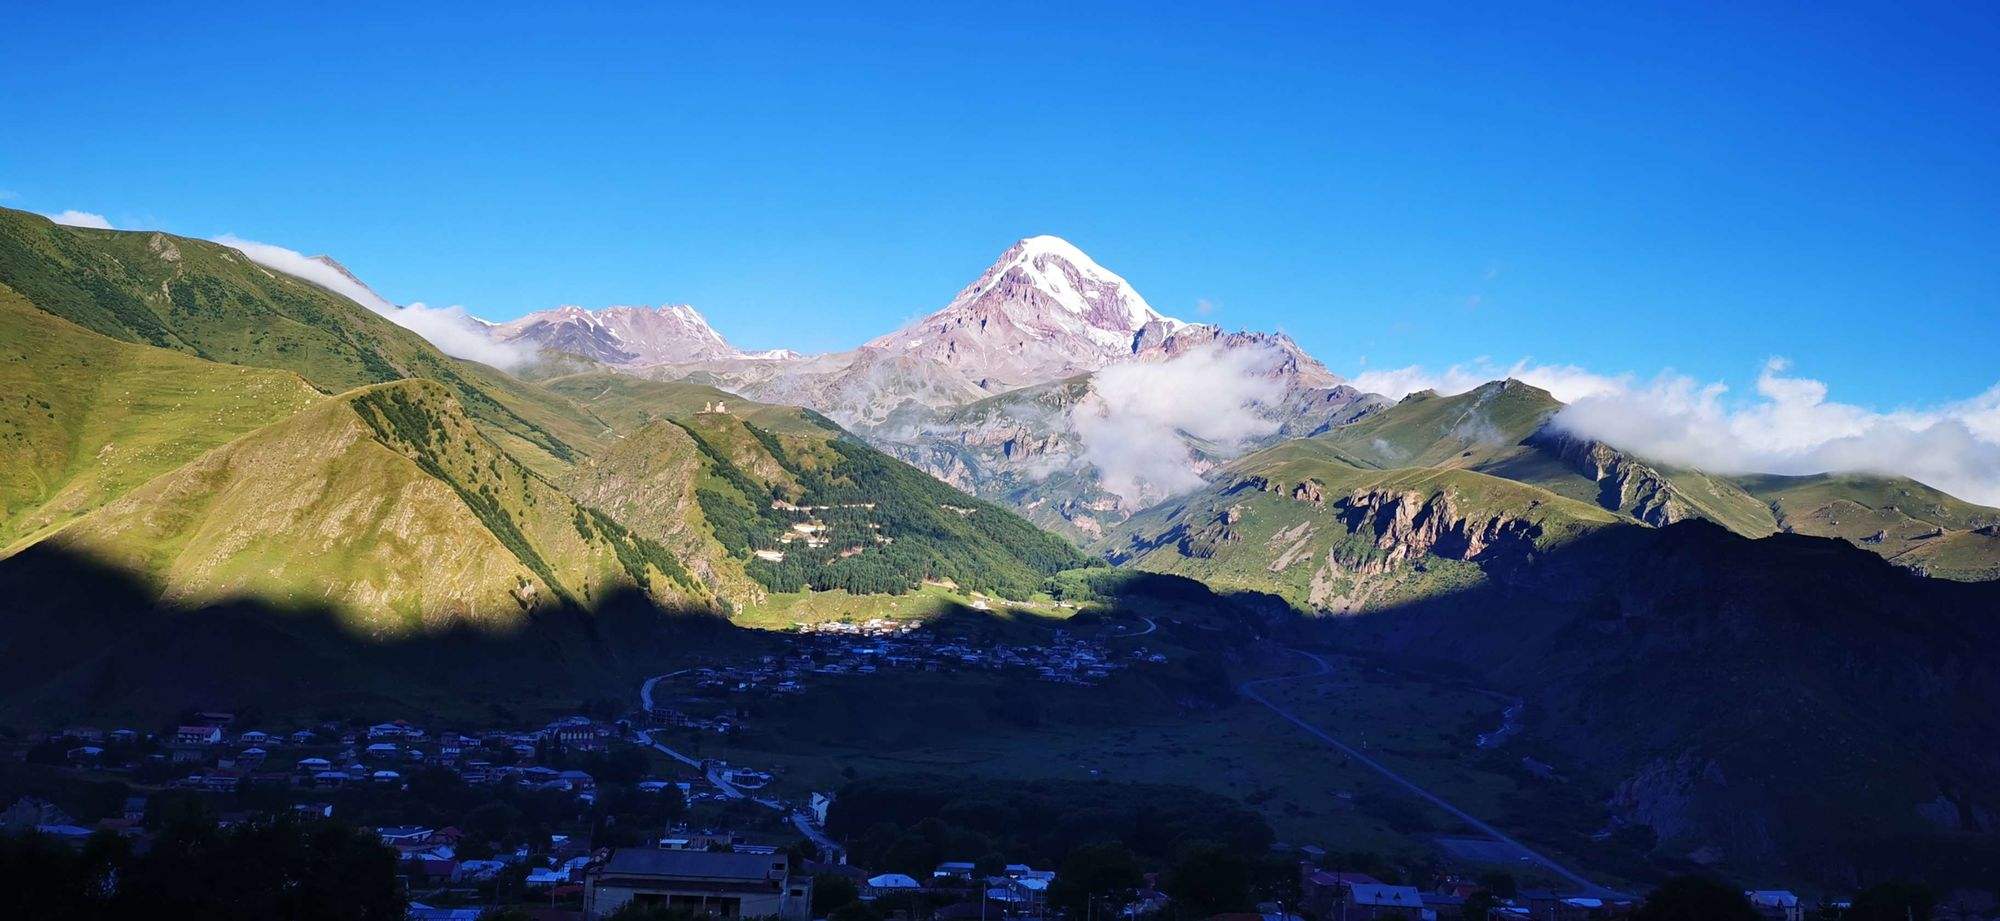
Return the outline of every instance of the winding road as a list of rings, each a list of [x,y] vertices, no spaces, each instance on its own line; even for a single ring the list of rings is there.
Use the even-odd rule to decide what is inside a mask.
[[[1150,617],[1140,616],[1140,620],[1144,621],[1146,625],[1145,629],[1140,631],[1129,633],[1122,632],[1114,635],[1114,638],[1129,638],[1147,635],[1157,631],[1158,627],[1157,623]]]
[[[1587,895],[1603,898],[1618,897],[1622,894],[1598,885],[1571,869],[1533,850],[1485,822],[1459,808],[1301,718],[1291,711],[1267,698],[1259,688],[1272,684],[1319,678],[1332,673],[1332,666],[1319,655],[1299,649],[1287,649],[1312,661],[1317,669],[1310,673],[1249,680],[1239,686],[1240,692],[1321,741],[1374,771],[1392,783],[1452,816],[1491,839],[1516,851],[1522,859],[1533,863],[1583,889]]]
[[[653,693],[657,683],[664,679],[671,678],[685,673],[691,669],[682,669],[676,671],[648,678],[641,686],[640,693],[643,711],[650,713],[653,709]]]
[[[636,735],[652,748],[682,763],[702,771],[706,779],[728,799],[745,799],[775,811],[784,812],[787,806],[777,799],[749,795],[723,777],[719,765],[705,762],[678,751],[656,740],[651,729],[637,730]],[[822,855],[837,855],[836,862],[845,862],[844,849],[834,841],[801,809],[790,812],[791,822],[800,832],[820,848]],[[653,710],[653,693],[659,681],[685,673],[689,668],[648,678],[640,687],[640,696],[643,708],[647,713]]]

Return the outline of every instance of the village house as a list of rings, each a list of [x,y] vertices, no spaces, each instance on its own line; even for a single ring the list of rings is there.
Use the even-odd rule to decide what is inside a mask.
[[[589,921],[606,918],[628,904],[683,909],[729,919],[774,917],[782,921],[809,921],[812,883],[809,877],[794,877],[785,854],[758,855],[723,852],[635,848],[615,849],[604,862],[585,870],[584,918]]]
[[[386,826],[375,829],[384,845],[391,847],[406,845],[422,844],[429,839],[433,832],[432,828],[417,826]]]
[[[202,724],[182,725],[177,728],[174,740],[176,745],[187,746],[212,746],[221,744],[223,737],[222,729],[218,726]]]
[[[1378,919],[1418,919],[1424,917],[1424,903],[1421,895],[1415,887],[1395,886],[1377,883],[1361,883],[1347,885],[1347,916],[1358,921]]]
[[[599,750],[604,748],[612,733],[610,729],[582,718],[574,718],[549,726],[545,735],[566,748],[576,750]]]
[[[1772,921],[1803,921],[1804,909],[1797,895],[1789,891],[1781,890],[1753,890],[1745,892],[1745,896],[1761,916]]]

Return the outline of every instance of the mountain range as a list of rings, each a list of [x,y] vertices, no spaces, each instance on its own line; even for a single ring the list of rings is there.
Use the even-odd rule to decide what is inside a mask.
[[[8,324],[10,399],[1,418],[10,473],[0,527],[11,554],[41,542],[74,549],[147,576],[166,598],[192,602],[245,594],[275,602],[333,603],[372,633],[424,630],[462,621],[510,623],[542,609],[591,607],[609,592],[638,589],[666,609],[723,610],[758,598],[773,585],[904,590],[932,577],[1021,594],[1081,556],[1058,539],[883,457],[817,414],[753,403],[697,385],[626,378],[535,383],[443,355],[414,333],[330,291],[262,267],[228,246],[165,235],[65,228],[24,212],[0,211],[0,307]],[[777,549],[800,514],[779,507],[874,497],[894,492],[861,527],[880,541],[842,530],[824,546]]]
[[[1200,605],[1242,614],[1231,636],[1299,638],[1458,674],[1524,701],[1523,747],[1603,791],[1617,823],[1648,829],[1681,857],[1762,864],[1804,861],[1899,834],[1954,846],[2000,831],[2000,733],[1989,704],[2000,692],[2000,513],[1899,477],[1727,475],[1665,464],[1565,429],[1553,395],[1515,379],[1394,400],[1355,389],[1281,333],[1236,331],[1164,317],[1118,276],[1054,236],[1022,239],[937,311],[849,351],[814,356],[735,349],[691,307],[560,308],[478,329],[497,342],[534,347],[542,359],[512,372],[449,356],[397,319],[227,245],[165,234],[68,227],[0,208],[0,591],[11,608],[0,622],[0,713],[28,723],[102,713],[153,715],[205,695],[258,695],[306,709],[344,700],[457,702],[474,686],[495,711],[529,692],[572,700],[629,682],[651,653],[774,597],[870,596],[934,590],[1001,598],[1060,597],[1082,568],[1199,587]]]
[[[1414,394],[1400,404],[1353,388],[1281,333],[1236,332],[1162,316],[1125,280],[1058,237],[1040,236],[1019,240],[939,310],[853,350],[810,357],[788,352],[745,353],[730,346],[691,309],[662,308],[641,334],[633,326],[646,310],[559,308],[494,328],[499,336],[644,376],[704,383],[764,401],[815,408],[889,453],[964,491],[1006,505],[1038,524],[1086,545],[1104,541],[1131,516],[1185,491],[1147,482],[1110,484],[1081,415],[1123,413],[1128,407],[1108,405],[1097,377],[1110,368],[1172,367],[1148,384],[1189,376],[1264,381],[1229,411],[1249,421],[1247,434],[1218,441],[1175,419],[1162,419],[1147,448],[1203,477],[1219,476],[1235,458],[1300,437],[1344,463],[1364,468],[1441,467],[1472,470],[1554,491],[1653,527],[1700,517],[1748,537],[1787,532],[1839,537],[1919,572],[1957,579],[2000,579],[2000,511],[1968,503],[1906,478],[1864,475],[1726,476],[1655,462],[1610,445],[1571,435],[1551,424],[1562,403],[1526,385],[1499,381],[1460,395]],[[1183,360],[1222,355],[1222,367]]]

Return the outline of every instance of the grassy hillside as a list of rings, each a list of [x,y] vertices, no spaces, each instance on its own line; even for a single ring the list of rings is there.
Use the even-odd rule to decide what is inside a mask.
[[[1434,466],[1472,467],[1518,453],[1522,442],[1540,428],[1563,405],[1545,391],[1511,379],[1485,385],[1462,394],[1445,397],[1428,390],[1409,395],[1394,406],[1310,439],[1325,449],[1332,458],[1359,467],[1390,468]]]
[[[711,558],[710,570],[726,583],[737,567],[762,588],[776,592],[836,589],[861,593],[904,592],[928,580],[950,580],[965,588],[1019,598],[1032,594],[1050,574],[1085,562],[1073,547],[1001,508],[966,495],[870,447],[810,410],[751,402],[704,385],[642,379],[613,373],[592,372],[549,380],[544,384],[614,423],[625,442],[645,444],[646,449],[608,451],[576,476],[593,495],[605,495],[651,479],[692,447],[694,507],[654,489],[651,512],[627,502],[612,502],[633,526],[649,534],[671,528],[672,518],[657,511],[675,508],[683,518],[697,514],[727,559]],[[795,526],[824,527],[824,545],[813,546]],[[758,550],[783,559],[758,559]]]
[[[0,724],[52,729],[78,721],[153,725],[193,708],[234,711],[250,721],[301,722],[352,716],[375,720],[419,717],[471,727],[517,727],[574,711],[587,700],[624,704],[643,677],[726,654],[749,639],[711,615],[662,616],[656,605],[630,593],[605,596],[595,610],[552,608],[510,620],[455,621],[428,632],[372,633],[347,610],[324,603],[275,604],[251,597],[163,602],[152,584],[97,557],[45,540],[0,564],[0,595],[9,599],[0,635]]]
[[[1914,566],[1926,555],[1910,553],[1923,543],[2000,521],[2000,510],[1978,507],[1906,478],[1864,475],[1774,476],[1729,476],[1653,462],[1608,445],[1571,435],[1548,424],[1562,405],[1546,392],[1518,381],[1495,381],[1451,397],[1423,391],[1359,421],[1298,442],[1297,449],[1323,461],[1370,469],[1433,467],[1471,470],[1530,485],[1655,526],[1696,518],[1712,521],[1742,536],[1759,537],[1782,531],[1841,538],[1886,558]],[[1979,558],[1980,540],[1949,541],[1955,552],[1931,555],[1929,574],[1952,578],[1973,578],[2000,565],[2000,558]]]
[[[214,364],[168,350],[110,339],[34,308],[10,288],[0,285],[0,414],[0,555],[5,555],[224,442],[289,415],[319,398],[318,393],[289,372]]]
[[[1907,478],[1846,474],[1787,477],[1777,476],[1746,476],[1734,478],[1744,489],[1766,503],[1778,527],[1788,532],[1841,538],[1900,563],[1925,562],[1928,574],[1949,578],[1992,578],[1979,573],[2000,570],[2000,556],[1980,553],[1991,544],[1968,531],[2000,524],[2000,510],[1974,505]],[[1925,549],[1930,545],[1943,545],[1950,549]]]
[[[248,434],[142,486],[54,535],[59,545],[147,576],[169,601],[194,603],[247,596],[282,605],[326,605],[341,611],[363,632],[388,635],[435,630],[454,622],[508,624],[541,607],[589,604],[602,593],[637,584],[668,605],[700,601],[706,594],[669,553],[569,499],[507,456],[473,426],[448,390],[432,381],[406,381],[358,389]]]
[[[1383,607],[1416,597],[1462,589],[1483,579],[1481,566],[1496,560],[1529,557],[1595,528],[1620,525],[1622,519],[1606,510],[1535,487],[1471,471],[1448,468],[1365,469],[1327,459],[1328,449],[1315,438],[1281,444],[1233,462],[1210,488],[1148,510],[1125,524],[1103,546],[1115,561],[1141,569],[1196,578],[1220,588],[1273,592],[1302,609],[1343,612]]]
[[[1953,532],[1919,542],[1889,559],[1893,562],[1926,575],[1963,581],[2000,581],[2000,528],[1989,526],[1973,531]]]
[[[697,483],[704,475],[704,457],[690,433],[670,421],[658,420],[619,437],[611,447],[581,463],[562,484],[574,498],[628,524],[640,534],[665,546],[705,585],[717,595],[738,606],[762,601],[764,588],[744,572],[744,562],[716,540],[697,497]]]
[[[659,381],[608,370],[593,370],[543,379],[540,385],[585,407],[619,432],[630,432],[659,419],[691,420],[707,405],[721,402],[732,414],[770,432],[787,435],[814,435],[823,437],[841,432],[838,426],[818,413],[802,408],[754,402],[711,386],[679,381]]]
[[[447,358],[415,334],[347,299],[301,280],[258,266],[238,251],[210,242],[154,232],[114,231],[64,227],[29,212],[0,208],[0,280],[36,307],[110,338],[170,349],[215,362],[288,370],[327,394],[407,377],[431,378],[453,389],[474,418],[531,455],[527,462],[551,465],[571,461],[604,431],[602,423],[565,401],[485,366]]]

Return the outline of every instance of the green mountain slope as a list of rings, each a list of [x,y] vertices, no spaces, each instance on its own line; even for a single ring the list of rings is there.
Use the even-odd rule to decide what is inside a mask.
[[[1464,393],[1446,397],[1429,390],[1411,394],[1397,404],[1348,425],[1336,427],[1311,439],[1328,451],[1332,458],[1359,467],[1388,468],[1436,466],[1471,467],[1494,463],[1522,453],[1522,442],[1545,424],[1563,405],[1546,392],[1516,380],[1493,382]]]
[[[1919,577],[1906,569],[1978,578],[2000,545],[2000,527],[1976,526],[1987,512],[1886,478],[1722,478],[1652,467],[1604,447],[1551,439],[1524,413],[1515,427],[1488,426],[1508,396],[1493,386],[1485,399],[1416,397],[1411,420],[1372,419],[1333,434],[1281,444],[1228,465],[1208,488],[1137,515],[1101,547],[1126,568],[1196,577],[1218,588],[1273,592],[1312,617],[1299,634],[1383,663],[1467,676],[1493,692],[1521,700],[1514,737],[1496,747],[1465,742],[1465,759],[1519,778],[1490,815],[1556,851],[1580,855],[1600,848],[1589,829],[1637,836],[1653,854],[1755,876],[1775,873],[1837,886],[1857,875],[1926,872],[1949,865],[1957,876],[1979,877],[1998,826],[2000,753],[1990,701],[2000,690],[1999,582],[1965,584]],[[1774,531],[1820,520],[1839,527],[1944,530],[1885,561],[1870,545]],[[1755,522],[1759,510],[1773,523],[1753,540],[1704,521],[1696,503],[1716,503]],[[1447,797],[1494,795],[1446,765],[1430,765]],[[1438,462],[1426,467],[1376,467],[1401,456]],[[1803,519],[1794,510],[1830,508],[1833,514]],[[1664,512],[1684,517],[1649,526]],[[1381,758],[1405,757],[1384,744]]]
[[[1321,459],[1362,468],[1436,467],[1471,470],[1531,485],[1656,526],[1697,518],[1715,522],[1742,536],[1757,537],[1782,531],[1842,538],[1891,560],[1914,566],[1926,556],[1912,553],[1920,544],[2000,522],[2000,511],[1967,503],[1907,478],[1865,475],[1790,477],[1716,474],[1650,461],[1603,443],[1579,438],[1548,424],[1563,405],[1544,391],[1516,380],[1496,381],[1451,397],[1423,391],[1373,415],[1306,440]],[[1999,565],[2000,558],[1979,559],[1973,551],[1981,541],[1953,541],[1959,552],[1932,556],[1929,574],[1951,578],[1972,578]]]
[[[296,375],[286,372],[220,365],[167,350],[110,339],[38,310],[10,288],[0,285],[0,405],[0,557],[242,433],[290,415],[320,397]]]
[[[29,212],[0,208],[0,280],[40,309],[112,338],[170,349],[216,362],[290,370],[326,394],[407,377],[432,378],[452,388],[473,417],[546,472],[577,457],[602,433],[603,425],[570,403],[485,366],[445,357],[416,334],[347,299],[301,280],[258,266],[238,251],[212,242],[156,233],[66,228]]]
[[[1904,565],[1918,567],[1932,576],[1981,580],[2000,570],[2000,555],[1981,552],[1992,545],[1974,530],[2000,525],[2000,510],[1974,505],[1917,482],[1903,478],[1844,474],[1790,477],[1748,476],[1734,478],[1743,489],[1767,504],[1778,529],[1793,533],[1841,538]]]
[[[1480,566],[1501,559],[1528,558],[1594,529],[1622,524],[1615,513],[1535,487],[1472,471],[1449,468],[1364,469],[1328,458],[1329,448],[1315,438],[1284,443],[1230,463],[1210,487],[1134,516],[1104,546],[1113,561],[1145,570],[1189,576],[1223,588],[1273,592],[1302,609],[1341,612],[1378,608],[1416,597],[1465,588],[1482,579]]]
[[[457,621],[505,625],[540,607],[589,604],[607,592],[638,585],[664,606],[706,606],[710,597],[669,552],[566,496],[506,455],[474,426],[448,390],[432,381],[404,381],[364,388],[318,404],[211,451],[66,527],[52,538],[58,545],[148,576],[170,602],[194,603],[237,596],[293,605],[327,605],[347,613],[357,627],[378,635],[434,630]]]
[[[599,369],[543,379],[540,385],[585,407],[617,432],[630,432],[658,419],[690,420],[711,404],[722,404],[736,416],[768,432],[790,435],[831,435],[842,431],[836,424],[817,413],[803,408],[754,402],[713,387],[690,382],[653,380],[610,370]]]
[[[764,587],[743,571],[745,562],[716,540],[697,497],[697,483],[704,475],[704,457],[692,436],[673,422],[660,420],[620,436],[611,447],[583,462],[564,482],[565,489],[579,501],[599,509],[671,550],[684,565],[717,595],[736,605],[755,604],[765,597]]]
[[[835,588],[858,592],[901,592],[930,579],[1015,598],[1033,593],[1049,575],[1085,562],[1076,548],[991,503],[966,496],[905,463],[890,458],[808,410],[754,403],[699,384],[655,381],[608,373],[589,373],[545,382],[618,426],[622,442],[650,445],[646,450],[614,449],[597,458],[574,477],[588,495],[600,496],[637,529],[684,547],[687,539],[670,534],[675,522],[696,511],[728,561],[706,557],[717,578],[727,581],[738,566],[754,583],[773,591]],[[656,479],[658,465],[675,463],[692,448],[694,510],[681,492],[646,490],[661,507],[686,511],[665,516],[643,508],[641,493],[611,485]]]

